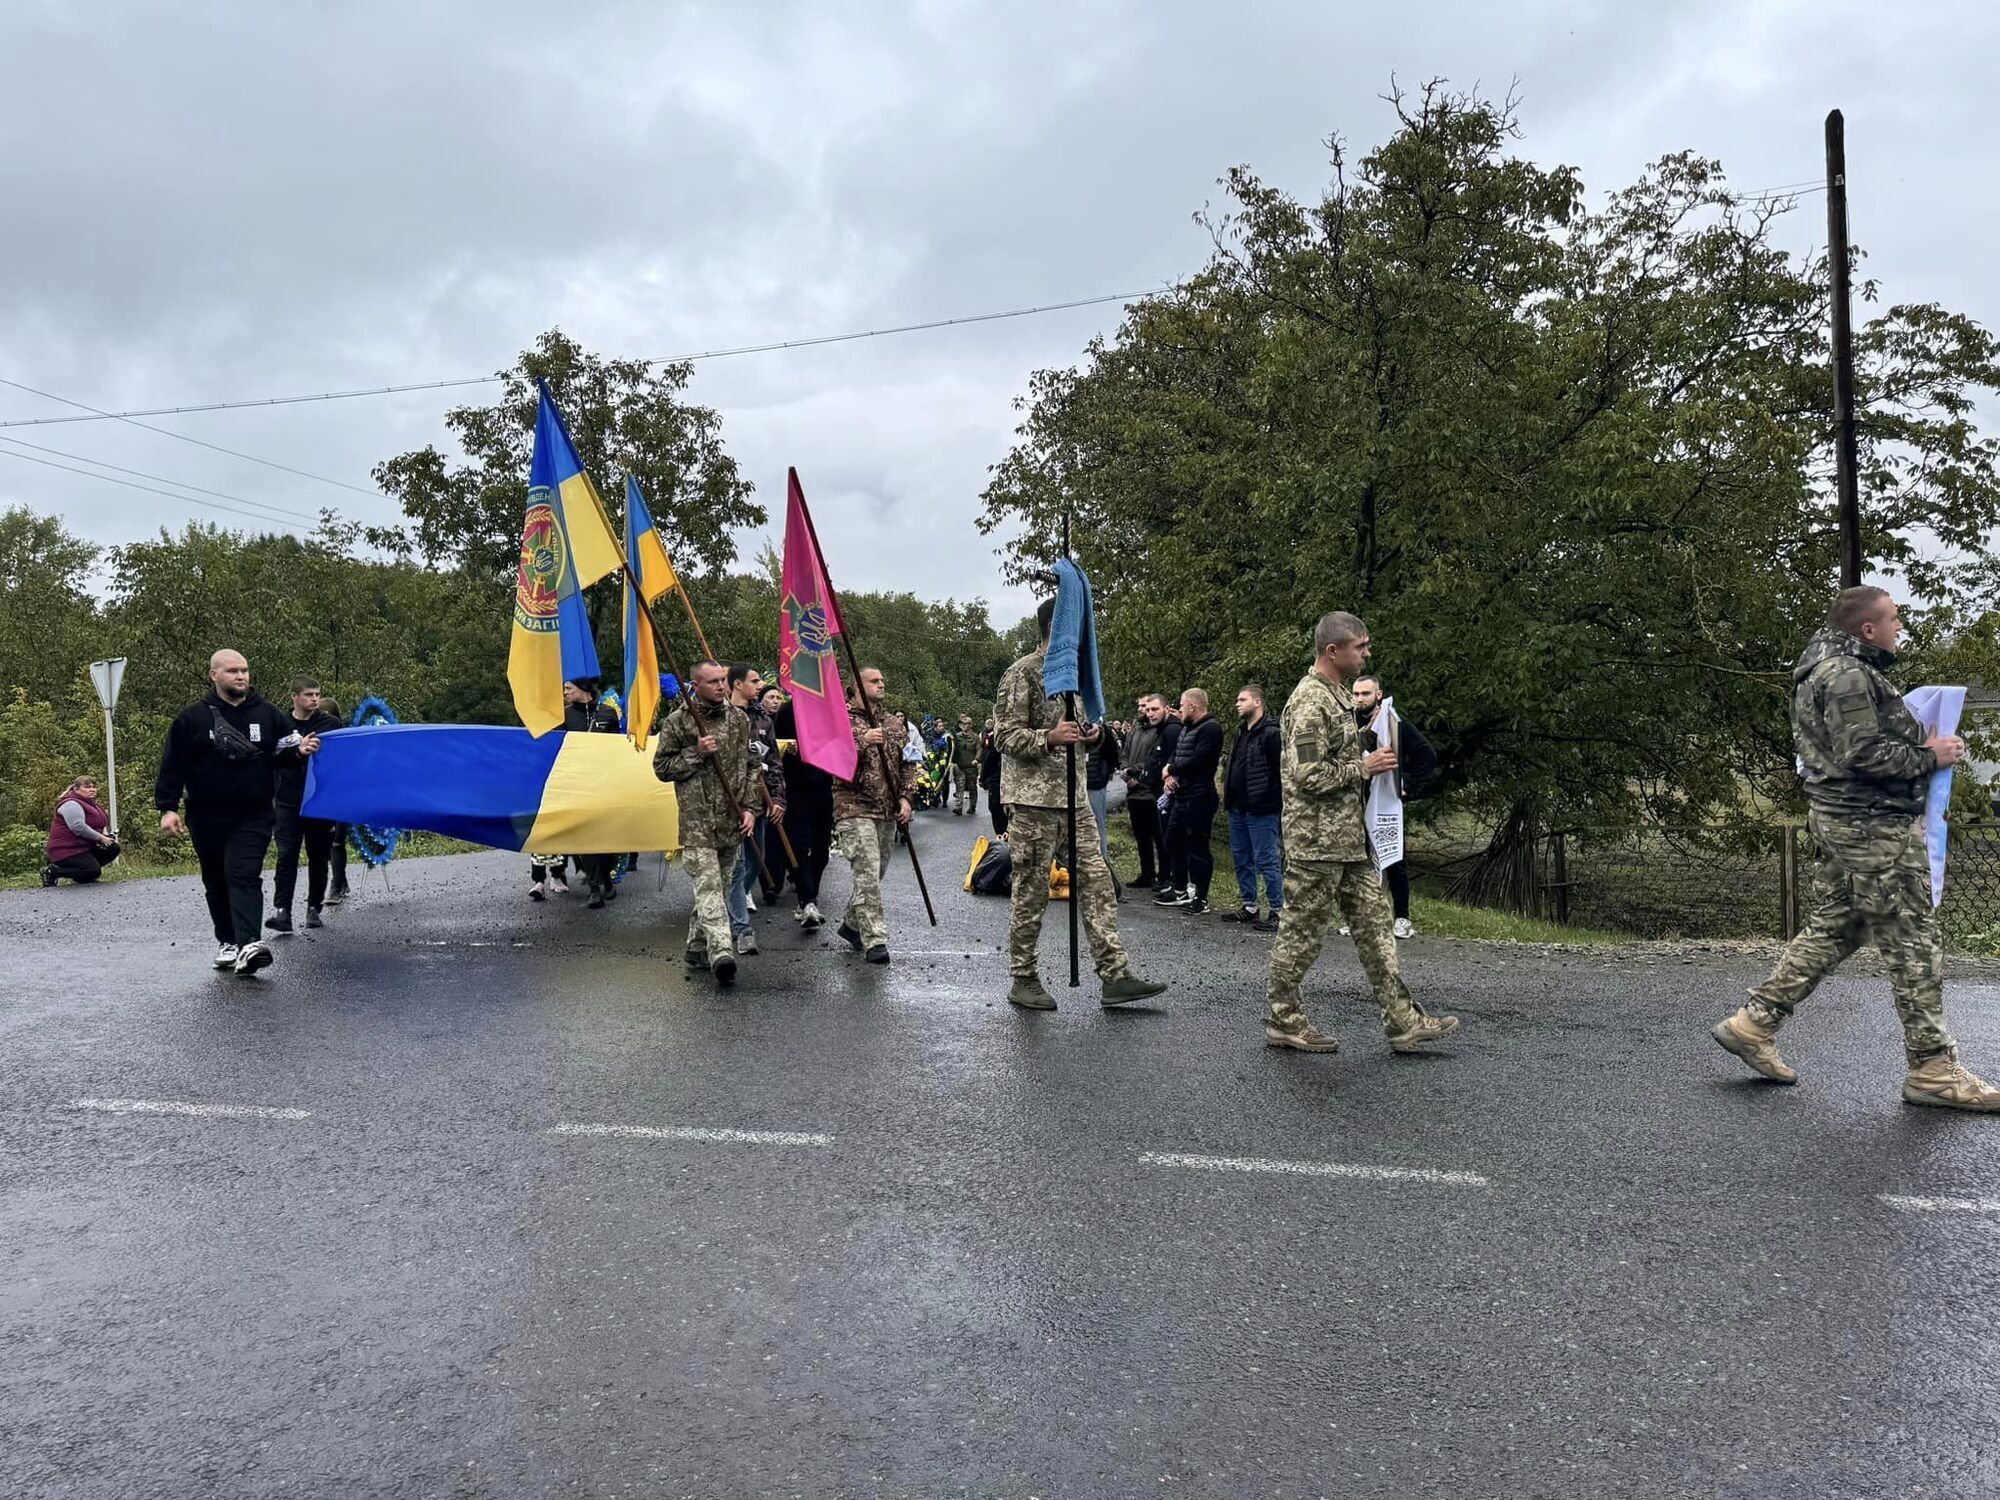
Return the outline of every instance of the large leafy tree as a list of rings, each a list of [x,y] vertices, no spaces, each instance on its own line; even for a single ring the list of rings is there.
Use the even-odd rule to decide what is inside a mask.
[[[41,516],[21,506],[0,510],[0,693],[22,688],[30,699],[57,699],[65,696],[97,649],[98,614],[89,584],[100,553],[96,546],[68,531],[57,518]]]
[[[1439,742],[1459,802],[1491,816],[1500,853],[1540,820],[1604,825],[1704,817],[1782,792],[1788,752],[1783,711],[1787,664],[1836,585],[1823,269],[1776,247],[1771,226],[1787,204],[1737,196],[1715,162],[1672,155],[1593,211],[1572,168],[1542,168],[1513,154],[1513,109],[1435,86],[1392,99],[1396,131],[1356,164],[1334,143],[1332,184],[1319,203],[1298,202],[1240,168],[1227,177],[1228,210],[1208,218],[1215,254],[1181,289],[1134,305],[1115,340],[1092,342],[1079,366],[1034,376],[1016,449],[993,472],[981,527],[1026,524],[1008,559],[1016,577],[1043,563],[1069,506],[1079,553],[1100,585],[1107,669],[1121,691],[1261,680],[1282,694],[1310,658],[1310,626],[1328,608],[1366,617],[1388,687]],[[1868,550],[1926,594],[1992,583],[1988,537],[2000,513],[1995,449],[1970,423],[1974,393],[2000,387],[1992,340],[1976,325],[1935,308],[1894,306],[1867,323],[1859,340]]]

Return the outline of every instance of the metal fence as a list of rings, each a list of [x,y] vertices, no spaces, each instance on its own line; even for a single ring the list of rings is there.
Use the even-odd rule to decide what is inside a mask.
[[[1502,905],[1545,920],[1653,938],[1790,937],[1812,902],[1810,837],[1799,824],[1742,823],[1640,829],[1572,828],[1540,832],[1519,854],[1520,865],[1487,887],[1500,889]],[[2000,821],[1954,822],[1950,825],[1941,918],[1954,943],[2000,930]],[[1486,854],[1483,842],[1413,829],[1408,858],[1419,885],[1437,894],[1463,896],[1466,879]]]

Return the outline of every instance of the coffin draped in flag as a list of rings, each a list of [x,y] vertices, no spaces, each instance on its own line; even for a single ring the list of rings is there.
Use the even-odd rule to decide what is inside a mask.
[[[792,701],[800,758],[839,779],[853,781],[858,754],[850,725],[845,690],[836,656],[835,639],[843,630],[837,603],[825,572],[795,468],[788,471],[788,495],[781,579],[779,682]]]
[[[329,731],[309,765],[303,815],[340,822],[425,830],[492,847],[546,854],[598,854],[679,849],[679,820],[674,789],[654,776],[650,757],[621,736],[559,732],[534,737],[527,730],[484,726],[384,725]]]

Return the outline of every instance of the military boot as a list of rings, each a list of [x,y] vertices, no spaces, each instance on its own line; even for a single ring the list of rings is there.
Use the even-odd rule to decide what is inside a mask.
[[[1152,998],[1166,992],[1166,984],[1146,980],[1134,974],[1129,973],[1103,981],[1101,1004],[1106,1008]]]
[[[1025,1009],[1036,1010],[1057,1010],[1057,1003],[1042,984],[1037,976],[1014,976],[1008,997],[1009,1003]]]
[[[1458,1031],[1460,1023],[1456,1016],[1431,1016],[1413,1005],[1412,1012],[1399,1029],[1386,1035],[1393,1052],[1412,1053],[1420,1050],[1429,1044]]]
[[[1788,1085],[1796,1082],[1797,1074],[1781,1057],[1775,1045],[1779,1022],[1755,1006],[1747,1004],[1712,1028],[1711,1034],[1721,1046],[1739,1058],[1754,1071],[1771,1080]]]
[[[1959,1063],[1957,1049],[1953,1048],[1910,1066],[1903,1085],[1902,1097],[1908,1103],[1978,1112],[2000,1112],[2000,1092]]]
[[[1267,1019],[1264,1028],[1267,1045],[1315,1053],[1334,1053],[1340,1049],[1336,1039],[1320,1031],[1309,1022],[1303,1022],[1296,1027],[1287,1028]]]

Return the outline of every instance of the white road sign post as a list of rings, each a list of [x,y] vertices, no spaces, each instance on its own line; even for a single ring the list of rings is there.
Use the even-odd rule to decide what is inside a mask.
[[[106,746],[109,827],[113,836],[117,837],[119,830],[118,793],[113,716],[127,662],[124,657],[92,662],[89,670],[103,711]]]

